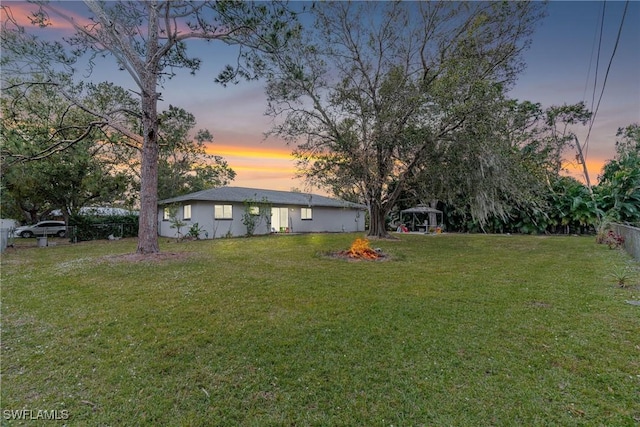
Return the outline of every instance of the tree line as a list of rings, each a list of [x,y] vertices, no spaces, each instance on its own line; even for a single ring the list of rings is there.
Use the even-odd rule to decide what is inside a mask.
[[[59,209],[66,223],[84,207],[103,204],[136,210],[140,185],[140,151],[120,134],[105,127],[93,125],[95,117],[75,104],[67,102],[51,85],[27,83],[19,79],[10,79],[11,84],[4,89],[0,100],[3,165],[2,180],[2,216],[33,224]],[[209,130],[198,130],[193,137],[196,121],[194,115],[178,107],[171,106],[159,114],[158,197],[162,199],[227,184],[234,179],[235,173],[223,158],[206,152],[206,142],[213,140]],[[85,106],[90,105],[96,111],[119,108],[133,111],[139,110],[137,102],[125,90],[110,83],[80,84],[74,87],[77,99]]]
[[[535,198],[525,205],[512,209],[506,219],[491,215],[485,223],[474,220],[469,211],[462,205],[444,204],[446,229],[455,231],[505,233],[543,233],[570,234],[593,233],[613,222],[640,226],[640,125],[634,124],[617,130],[616,156],[606,162],[598,178],[598,184],[591,189],[583,182],[561,173],[551,176],[547,184],[538,187]]]

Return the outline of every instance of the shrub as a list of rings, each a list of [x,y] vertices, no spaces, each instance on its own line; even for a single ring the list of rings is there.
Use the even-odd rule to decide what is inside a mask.
[[[624,243],[624,237],[617,233],[612,230],[601,231],[597,236],[596,241],[600,244],[604,244],[608,245],[610,249],[620,248]]]
[[[205,238],[209,236],[208,235],[207,233],[203,228],[199,226],[199,223],[194,223],[190,228],[187,235],[189,237],[198,240],[200,239],[200,234],[204,233],[205,234]]]

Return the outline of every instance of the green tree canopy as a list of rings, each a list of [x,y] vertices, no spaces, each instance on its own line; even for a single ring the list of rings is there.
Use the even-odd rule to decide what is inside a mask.
[[[194,140],[190,133],[195,127],[196,122],[194,115],[174,106],[169,106],[168,110],[160,114],[159,140],[160,144],[158,198],[165,199],[214,187],[226,185],[235,178],[235,173],[221,156],[209,154],[206,150],[206,142],[210,142],[213,138],[209,131],[205,130],[197,131]]]
[[[479,137],[489,133],[480,121],[489,115],[494,104],[502,102],[502,94],[514,81],[522,66],[520,54],[527,45],[535,24],[542,16],[542,4],[531,2],[331,2],[318,4],[313,10],[314,26],[305,27],[301,42],[291,45],[286,53],[271,56],[266,59],[275,67],[268,84],[269,114],[282,119],[271,132],[297,144],[296,151],[303,175],[315,184],[366,203],[371,217],[369,236],[386,236],[385,219],[403,191],[444,155],[453,160],[472,158],[485,162],[487,166],[479,175],[468,175],[474,181],[500,171],[495,161],[503,150],[502,144]],[[474,211],[481,216],[501,207],[494,197],[500,190],[477,191],[471,201],[484,206]],[[469,173],[468,169],[452,171],[449,166],[442,173]]]
[[[74,108],[51,86],[42,81],[28,84],[15,78],[3,92],[0,103],[2,114],[0,125],[2,164],[2,185],[3,213],[31,222],[37,221],[54,209],[60,209],[65,217],[78,212],[84,206],[104,202],[115,202],[124,198],[130,184],[130,177],[124,173],[118,161],[108,154],[110,145],[120,138],[101,125],[100,119],[80,108]],[[80,84],[73,87],[75,96],[88,96],[87,103],[101,109],[110,108],[117,104],[119,108],[134,108],[138,105],[123,91],[111,85]]]

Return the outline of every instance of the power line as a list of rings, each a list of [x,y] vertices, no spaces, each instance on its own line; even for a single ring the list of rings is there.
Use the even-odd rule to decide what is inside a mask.
[[[588,68],[588,71],[583,92],[582,100],[586,102],[586,94],[588,89],[590,77],[591,77],[591,73],[593,62],[594,54],[596,46],[596,42],[598,38],[598,29],[596,25],[596,30],[594,31],[594,35],[592,43],[592,46]],[[603,7],[604,9],[604,2]],[[594,90],[595,92],[595,85]],[[597,66],[596,69],[597,72]],[[596,79],[597,81],[597,76]]]
[[[618,47],[625,18],[629,4],[630,0],[625,1],[625,6],[618,31],[616,40],[613,51],[610,58],[605,75],[602,87],[596,108],[592,115],[587,135],[584,144],[586,153],[588,153],[588,144],[593,125],[595,121],[596,116],[599,109],[612,63],[614,57]]]
[[[603,2],[601,17],[600,22],[600,27],[598,48],[596,62],[595,75],[592,98],[590,108],[592,112],[593,110],[598,80],[598,75],[600,56],[601,51],[603,34],[606,5],[606,1]]]

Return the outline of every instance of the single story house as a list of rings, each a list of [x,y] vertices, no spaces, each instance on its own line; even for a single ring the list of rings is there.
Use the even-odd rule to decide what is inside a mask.
[[[171,219],[180,220],[185,224],[179,232],[185,236],[196,222],[201,231],[199,238],[215,238],[248,235],[247,223],[252,221],[255,227],[252,234],[286,233],[331,232],[356,232],[365,230],[365,216],[366,206],[345,201],[308,193],[280,191],[237,187],[219,187],[159,201],[158,206],[158,225],[159,235],[165,237],[176,237],[178,232]]]

